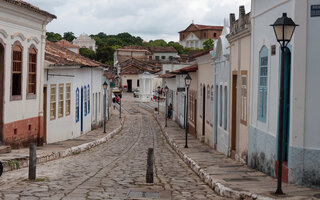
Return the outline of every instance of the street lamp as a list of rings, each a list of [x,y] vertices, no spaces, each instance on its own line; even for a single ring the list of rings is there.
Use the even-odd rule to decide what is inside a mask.
[[[283,114],[284,106],[284,86],[285,56],[285,52],[286,48],[292,37],[296,26],[298,26],[292,19],[287,17],[287,13],[283,13],[282,17],[278,18],[275,22],[275,23],[271,25],[273,27],[276,37],[276,38],[279,43],[281,47],[282,54],[281,67],[280,93],[279,106],[279,118],[278,131],[279,135],[278,140],[278,174],[277,189],[275,193],[279,195],[283,194],[282,187],[281,189],[282,179],[282,156],[283,148],[282,150],[283,136],[283,126],[284,118]]]
[[[168,90],[169,90],[167,86],[165,86],[165,91],[166,99],[166,105],[165,103],[166,107],[166,111],[165,122],[165,127],[167,127],[167,123],[168,113],[168,105],[167,104],[168,104],[167,100],[168,94]]]
[[[185,132],[186,130],[185,134],[186,138],[185,143],[185,147],[183,148],[188,148],[188,134],[187,136],[188,130],[188,90],[191,83],[191,79],[192,80],[189,74],[187,74],[187,76],[185,78],[185,85],[187,89],[186,96],[186,127]]]
[[[106,120],[106,90],[108,86],[107,82],[106,81],[103,83],[104,95],[104,124],[103,122],[104,126],[104,130],[103,133],[106,133],[106,126],[105,128]]]
[[[159,107],[160,93],[160,86],[157,87],[158,95],[158,99],[157,97],[158,101],[158,115],[159,113]]]

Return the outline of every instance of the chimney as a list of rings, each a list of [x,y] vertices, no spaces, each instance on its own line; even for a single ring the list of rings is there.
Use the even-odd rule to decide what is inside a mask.
[[[232,26],[235,21],[235,14],[234,13],[230,13],[230,18],[229,16],[230,24],[230,28]]]
[[[244,17],[245,13],[245,7],[243,5],[239,7],[239,18],[240,18]]]

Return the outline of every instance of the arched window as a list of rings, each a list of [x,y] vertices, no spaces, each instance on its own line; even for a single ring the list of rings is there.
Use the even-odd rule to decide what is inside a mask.
[[[76,119],[75,117],[76,121],[76,124],[79,120],[79,88],[77,88],[76,91],[76,102],[75,100],[76,104],[75,102],[76,108],[75,107],[76,114],[75,112]]]
[[[202,113],[203,107],[202,106],[203,102],[202,91],[202,84],[200,84],[200,100],[199,105],[200,103],[200,110],[199,114],[200,112],[200,117],[202,117]]]
[[[36,90],[36,79],[37,61],[37,52],[34,46],[29,49],[28,55],[29,53],[28,68],[28,80],[27,91],[27,95],[32,98],[32,97],[35,98]]]
[[[87,113],[87,89],[85,85],[84,88],[84,95],[83,93],[84,97],[84,114],[86,117]]]
[[[12,100],[17,100],[21,99],[22,78],[22,56],[23,54],[22,47],[19,42],[17,42],[13,45],[12,50],[13,50],[12,55],[12,83],[11,94]]]
[[[258,104],[257,115],[257,119],[262,122],[266,122],[267,106],[267,99],[268,79],[268,48],[267,50],[266,46],[263,46],[260,51],[259,54],[259,71],[258,90]]]
[[[87,96],[88,100],[87,98],[88,104],[88,115],[90,112],[90,87],[88,84],[87,88],[88,87]]]

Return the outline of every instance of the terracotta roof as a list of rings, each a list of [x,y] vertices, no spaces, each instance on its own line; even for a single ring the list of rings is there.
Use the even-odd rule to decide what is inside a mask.
[[[121,73],[119,74],[140,74],[144,72],[155,73],[160,71],[161,70],[160,68],[153,65],[151,65],[145,61],[138,60],[134,58],[131,58],[121,63],[119,63],[120,69],[121,67]]]
[[[144,50],[148,51],[148,48],[147,47],[139,46],[125,46],[116,50]]]
[[[35,6],[31,4],[21,0],[1,0],[18,6],[25,8],[29,10],[43,15],[48,16],[52,18],[57,18],[56,16],[46,11],[42,10]]]
[[[151,52],[172,52],[177,53],[177,51],[174,47],[170,46],[169,47],[155,46],[152,46],[148,47]]]
[[[201,51],[189,57],[191,58],[195,58],[206,54],[210,53],[211,50],[205,50]]]
[[[205,25],[195,24],[195,26],[201,30],[213,30],[211,29],[216,30],[222,30],[223,28],[223,26],[217,26]]]
[[[194,64],[193,64],[189,66],[176,70],[175,70],[168,73],[177,74],[187,74],[189,72],[196,72],[198,69],[198,64],[196,63]]]
[[[53,66],[78,66],[82,67],[85,66],[90,67],[94,67],[105,66],[105,65],[96,61],[91,60],[73,52],[50,41],[46,41],[45,54],[45,60],[52,63]]]
[[[68,41],[64,39],[61,40],[55,43],[58,44],[60,46],[67,48],[81,48],[79,46],[75,45]]]
[[[176,75],[169,72],[170,73],[163,74],[158,77],[162,78],[174,78]]]
[[[105,71],[104,74],[105,77],[110,80],[111,78],[112,80],[115,76],[113,73]]]

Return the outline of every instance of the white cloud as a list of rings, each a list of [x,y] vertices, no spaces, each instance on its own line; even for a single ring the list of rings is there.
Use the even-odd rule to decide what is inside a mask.
[[[123,32],[128,32],[131,34],[142,37],[145,41],[162,38],[168,41],[173,40],[178,41],[178,32],[184,29],[193,21],[198,24],[213,25],[223,25],[223,19],[228,17],[231,12],[238,14],[238,9],[239,5],[245,5],[246,12],[250,11],[250,0],[225,0],[221,1],[215,0],[132,0],[67,0],[52,0],[48,1],[42,0],[28,0],[28,2],[56,15],[57,19],[52,21],[47,27],[47,31],[57,32],[61,34],[68,31],[74,32],[76,36],[82,33],[95,34],[101,32],[108,34],[115,34]]]

